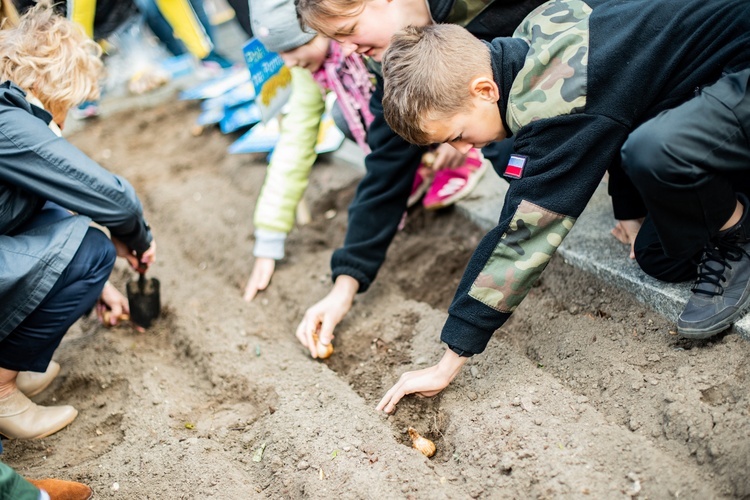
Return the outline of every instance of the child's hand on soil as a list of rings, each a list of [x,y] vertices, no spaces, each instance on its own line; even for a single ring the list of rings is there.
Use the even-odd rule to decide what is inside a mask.
[[[630,244],[630,259],[635,259],[634,245],[637,235],[642,225],[644,218],[629,220],[619,220],[616,225],[610,233],[620,242],[626,244]]]
[[[462,165],[466,160],[467,155],[463,154],[448,144],[442,142],[435,151],[435,158],[431,168],[435,171],[441,170],[447,168],[456,168]]]
[[[107,282],[104,287],[96,306],[96,310],[97,316],[102,324],[106,324],[106,326],[113,326],[117,325],[123,315],[129,315],[129,304],[127,298],[121,293],[114,286]],[[107,315],[109,321],[107,325],[105,322],[105,311],[110,311]]]
[[[301,344],[309,349],[313,359],[318,357],[316,337],[319,342],[324,345],[330,344],[334,336],[333,331],[350,309],[359,286],[358,282],[350,276],[342,275],[337,278],[333,288],[327,296],[307,310],[296,331],[296,335]]]
[[[275,259],[263,257],[257,257],[255,261],[252,272],[244,291],[243,299],[248,302],[252,301],[259,291],[265,290],[269,284],[275,269]]]
[[[412,394],[428,397],[436,395],[452,381],[469,358],[460,356],[448,348],[441,361],[436,365],[425,369],[404,373],[396,384],[389,390],[376,407],[377,410],[392,413],[395,409],[396,405],[405,395]]]

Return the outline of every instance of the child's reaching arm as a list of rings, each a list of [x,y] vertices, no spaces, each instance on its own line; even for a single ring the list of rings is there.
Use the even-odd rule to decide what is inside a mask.
[[[572,227],[596,189],[611,159],[617,155],[627,133],[622,125],[605,117],[581,114],[567,116],[535,122],[520,130],[515,139],[516,154],[526,160],[520,178],[511,180],[498,225],[483,238],[471,258],[449,310],[449,316],[442,330],[441,339],[448,347],[440,363],[424,370],[406,373],[381,401],[377,408],[390,412],[404,395],[412,393],[436,394],[456,376],[462,365],[456,357],[463,358],[483,352],[494,332],[501,327],[524,298]]]
[[[289,104],[290,113],[282,119],[280,139],[274,151],[254,214],[255,237],[256,241],[254,251],[255,263],[243,297],[247,301],[251,301],[259,291],[267,288],[275,268],[275,260],[283,258],[285,238],[294,223],[295,210],[307,186],[311,168],[317,156],[315,150],[321,117],[326,106],[321,89],[308,70],[294,67],[292,71],[292,93]]]
[[[457,354],[450,349],[447,349],[441,360],[437,365],[421,370],[404,373],[396,384],[386,393],[377,406],[376,410],[390,413],[395,409],[395,405],[407,394],[416,394],[427,397],[431,397],[437,394],[449,384],[458,374],[468,358]]]

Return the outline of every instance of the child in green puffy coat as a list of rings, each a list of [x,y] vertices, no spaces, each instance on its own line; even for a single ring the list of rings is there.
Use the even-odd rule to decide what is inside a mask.
[[[242,297],[250,302],[258,292],[267,288],[275,270],[276,262],[284,257],[286,236],[294,225],[296,208],[307,186],[311,168],[317,157],[315,151],[322,115],[325,109],[325,94],[330,89],[337,95],[337,110],[341,110],[348,133],[365,152],[369,152],[366,137],[366,130],[372,118],[369,108],[370,88],[369,76],[360,56],[344,50],[336,43],[325,37],[301,30],[292,0],[252,1],[250,5],[253,32],[269,51],[278,53],[292,72],[292,91],[288,107],[290,112],[282,119],[280,137],[273,154],[254,214],[255,239],[253,268]],[[410,205],[426,193],[424,207],[436,209],[453,203],[470,192],[487,166],[478,150],[463,156],[445,144],[435,152],[415,176]],[[467,183],[460,174],[463,170],[471,171]]]

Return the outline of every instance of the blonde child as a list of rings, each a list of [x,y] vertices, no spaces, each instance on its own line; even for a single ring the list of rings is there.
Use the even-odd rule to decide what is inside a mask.
[[[318,331],[321,343],[328,344],[333,338],[335,328],[351,308],[356,294],[365,292],[376,277],[391,242],[397,231],[414,186],[414,177],[420,166],[420,160],[427,148],[410,145],[391,130],[382,115],[382,79],[378,75],[376,87],[370,101],[370,107],[375,118],[368,132],[368,141],[372,149],[365,159],[366,173],[358,187],[356,196],[349,208],[347,232],[343,246],[334,252],[331,260],[332,288],[328,295],[307,309],[296,331],[299,341],[310,350],[312,357],[317,356],[313,337]],[[520,21],[543,0],[495,1],[473,0],[297,0],[298,15],[306,26],[341,43],[344,49],[363,54],[378,64],[394,33],[409,25],[422,26],[434,23],[453,23],[465,26],[475,36],[485,38],[511,34]],[[509,153],[510,143],[494,148],[491,153],[486,149],[482,152],[495,165],[503,164]],[[464,186],[471,187],[471,177],[477,174],[476,169],[464,169]],[[437,70],[427,69],[432,74]]]
[[[106,171],[60,136],[68,111],[82,101],[98,97],[98,79],[101,71],[100,48],[74,23],[53,13],[48,4],[40,4],[23,15],[14,28],[0,30],[0,123],[0,434],[10,438],[41,438],[65,428],[78,414],[72,406],[41,407],[28,399],[49,385],[61,368],[51,358],[67,329],[100,300],[112,311],[112,323],[128,308],[127,300],[107,281],[117,255],[124,258],[135,268],[148,266],[155,260],[155,244],[138,199],[131,185],[124,179]],[[109,229],[111,239],[89,224],[93,221]]]

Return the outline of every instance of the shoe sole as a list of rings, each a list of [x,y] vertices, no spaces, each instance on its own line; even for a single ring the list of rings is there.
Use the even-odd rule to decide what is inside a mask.
[[[475,172],[477,175],[470,177],[465,186],[459,192],[452,196],[440,201],[440,202],[429,205],[424,205],[425,209],[430,210],[437,210],[454,204],[470,195],[489,167],[490,163],[488,159],[483,159],[481,164]]]
[[[702,329],[684,328],[677,325],[677,331],[680,337],[684,338],[697,340],[709,338],[730,328],[743,315],[750,305],[750,286],[747,286],[739,303],[740,305],[735,312],[709,329]]]
[[[719,325],[709,330],[677,328],[678,335],[683,338],[695,340],[707,339],[716,335],[726,330],[732,326],[733,321],[719,323]]]

